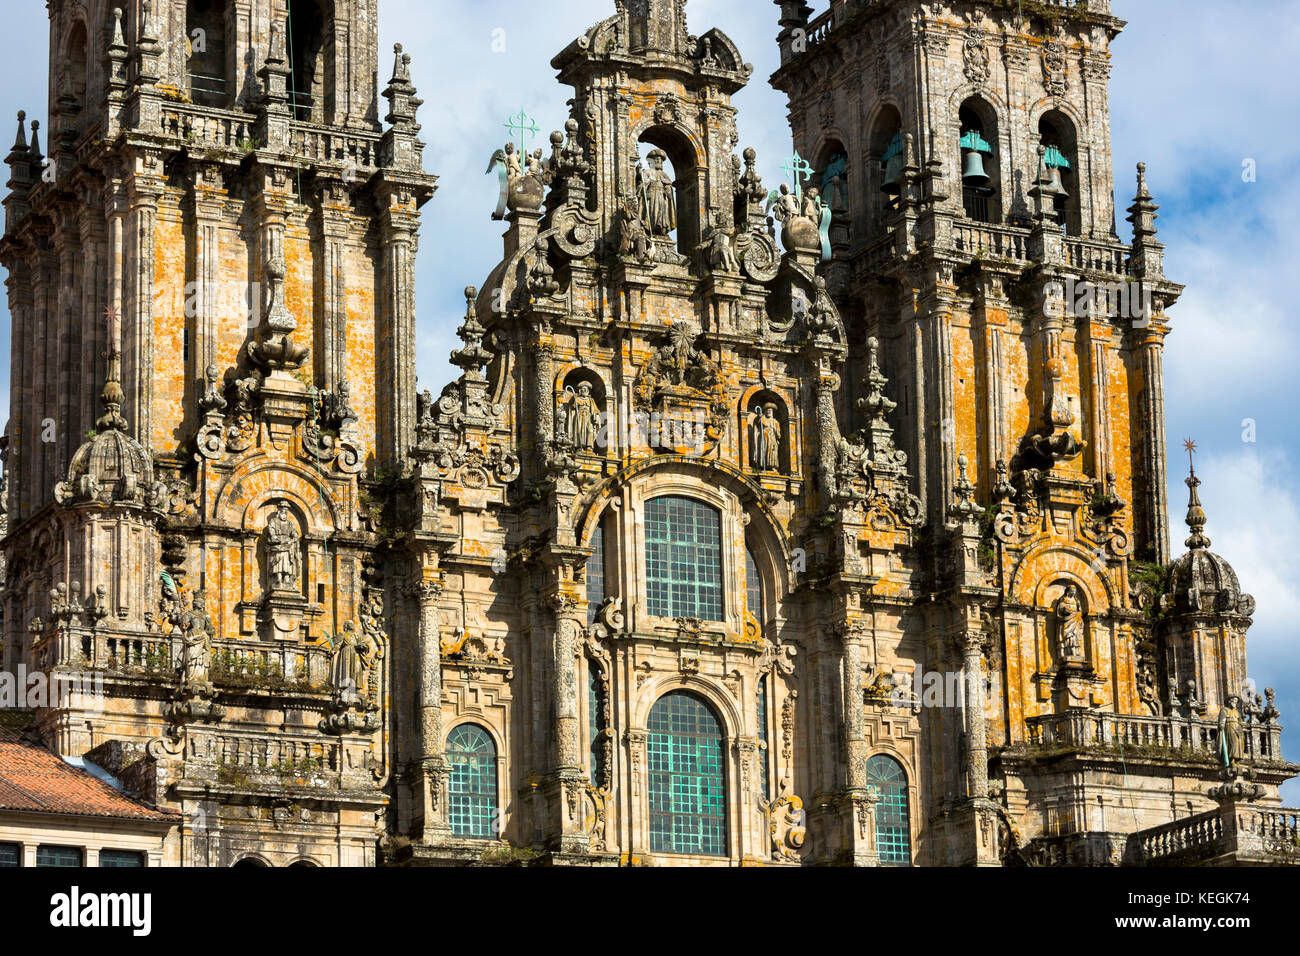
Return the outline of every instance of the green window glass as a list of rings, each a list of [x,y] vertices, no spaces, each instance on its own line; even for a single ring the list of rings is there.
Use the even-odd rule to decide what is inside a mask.
[[[687,498],[668,496],[647,501],[645,518],[647,596],[650,615],[672,618],[684,617],[708,621],[722,621],[722,585],[721,518],[718,510],[704,503]]]
[[[747,610],[762,625],[764,618],[762,583],[752,551],[747,547],[745,551],[746,567]]]
[[[496,837],[498,804],[496,751],[492,737],[482,728],[468,723],[455,728],[448,737],[447,756],[450,769],[449,817],[453,835],[488,840]]]
[[[36,867],[52,867],[73,868],[82,866],[82,852],[81,848],[58,846],[50,846],[42,845],[37,848]]]
[[[593,553],[586,564],[586,598],[588,602],[588,624],[594,623],[597,614],[606,597],[605,568],[605,553],[603,527],[598,525],[591,539]]]
[[[7,843],[0,843],[0,868],[17,868],[21,866],[22,853],[22,849],[19,844]]]
[[[686,692],[672,692],[659,699],[651,710],[648,723],[648,763],[651,852],[708,855],[726,855],[727,845],[725,786],[721,727],[712,709],[701,698]]]
[[[878,790],[879,800],[876,806],[877,820],[877,847],[881,865],[911,866],[909,806],[905,771],[899,762],[885,755],[876,755],[867,762],[867,782]]]
[[[101,850],[99,854],[99,867],[104,868],[142,868],[146,866],[144,852],[117,850]]]

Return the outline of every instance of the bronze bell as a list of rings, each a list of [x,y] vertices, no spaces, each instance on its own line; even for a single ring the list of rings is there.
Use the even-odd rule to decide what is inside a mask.
[[[972,149],[965,152],[964,165],[962,176],[963,187],[972,188],[979,188],[988,185],[990,178],[985,169],[983,156],[980,151]]]
[[[881,187],[882,192],[892,197],[900,195],[902,191],[903,179],[903,172],[905,159],[902,153],[898,153],[885,161],[884,180]]]

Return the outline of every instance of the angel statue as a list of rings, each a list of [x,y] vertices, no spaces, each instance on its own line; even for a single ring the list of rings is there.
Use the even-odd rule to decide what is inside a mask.
[[[486,173],[491,174],[495,168],[498,172],[500,187],[498,205],[492,217],[496,221],[504,220],[507,209],[506,205],[509,187],[522,173],[520,158],[513,142],[507,142],[503,148],[495,151],[490,160]]]
[[[778,222],[784,224],[799,213],[798,202],[787,183],[782,183],[778,189],[770,193],[766,204],[769,215]]]
[[[818,229],[822,247],[822,261],[829,261],[831,257],[831,251],[829,233],[832,217],[832,211],[829,203],[824,202],[816,188],[811,188],[804,194],[802,215],[811,220]]]

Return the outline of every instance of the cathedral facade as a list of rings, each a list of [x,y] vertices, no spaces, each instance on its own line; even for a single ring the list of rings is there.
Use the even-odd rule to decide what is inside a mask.
[[[398,48],[381,92],[376,0],[51,0],[51,115],[45,134],[19,116],[1,249],[14,321],[2,665],[102,682],[30,712],[29,738],[97,768],[123,792],[178,821],[153,857],[175,865],[987,865],[1285,861],[1298,827],[1277,791],[1298,769],[1282,759],[1278,710],[1248,682],[1245,641],[1255,603],[1207,539],[1192,471],[1186,554],[1171,553],[1161,360],[1179,285],[1164,276],[1154,203],[1140,166],[1127,240],[1116,235],[1107,103],[1110,45],[1123,27],[1104,0],[1022,4],[997,0],[836,0],[817,18],[802,0],[778,0],[779,88],[788,98],[796,155],[763,159],[788,181],[765,183],[730,99],[754,74],[725,32],[690,33],[684,0],[623,0],[551,61],[572,96],[570,118],[542,150],[509,143],[492,157],[505,229],[500,264],[466,293],[455,382],[416,394],[414,266],[422,215],[436,216],[436,178],[424,171],[411,59]]]

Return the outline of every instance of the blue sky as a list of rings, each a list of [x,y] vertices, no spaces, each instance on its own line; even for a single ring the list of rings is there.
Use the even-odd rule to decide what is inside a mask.
[[[1300,241],[1300,129],[1294,63],[1300,62],[1300,17],[1292,0],[1255,0],[1247,6],[1208,0],[1113,0],[1114,13],[1130,23],[1115,45],[1111,98],[1117,205],[1130,205],[1137,161],[1147,161],[1150,188],[1160,206],[1160,238],[1167,245],[1166,273],[1188,289],[1175,310],[1165,363],[1175,553],[1181,553],[1185,502],[1183,438],[1194,437],[1201,445],[1198,466],[1214,549],[1229,559],[1260,604],[1248,645],[1251,673],[1259,687],[1276,686],[1284,724],[1300,718],[1300,656],[1292,649],[1300,608],[1300,562],[1293,559],[1300,522],[1300,436],[1292,418],[1300,404],[1300,378],[1294,366],[1300,326],[1290,320]],[[441,177],[439,191],[427,209],[417,264],[420,386],[437,391],[455,372],[446,362],[464,306],[462,288],[480,283],[501,256],[501,224],[490,221],[496,179],[483,175],[490,154],[508,138],[501,124],[522,107],[547,131],[563,126],[569,90],[556,84],[549,60],[578,34],[613,11],[613,0],[569,0],[562,4],[493,0],[381,0],[380,27],[384,51],[400,40],[413,58],[413,79],[426,102],[421,112],[427,169]],[[777,163],[791,148],[784,99],[765,84],[776,63],[776,6],[766,0],[689,0],[690,29],[698,34],[715,25],[731,36],[756,71],[751,86],[736,97],[742,146],[755,146],[766,182],[778,181]],[[7,18],[6,58],[0,70],[0,117],[45,116],[48,27],[41,3],[23,0],[31,16]],[[0,303],[0,349],[9,352],[9,314]],[[1300,761],[1299,729],[1285,734],[1287,756]],[[0,371],[0,400],[7,416],[8,363]],[[1256,182],[1242,182],[1242,163],[1255,160]],[[1300,804],[1299,781],[1287,787],[1288,804]],[[1246,419],[1255,422],[1255,442],[1242,441]],[[381,82],[387,79],[392,56],[381,55]]]

